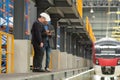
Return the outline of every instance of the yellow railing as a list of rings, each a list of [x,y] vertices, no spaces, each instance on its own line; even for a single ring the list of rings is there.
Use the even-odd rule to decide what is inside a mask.
[[[83,4],[82,0],[77,0],[77,9],[80,16],[82,19],[83,13],[83,5],[81,4]]]
[[[14,36],[11,34],[10,34],[0,31],[0,73],[13,73],[14,71]]]
[[[86,29],[88,33],[90,38],[92,41],[93,42],[97,41],[96,40],[96,39],[93,32],[91,25],[89,21],[88,17],[86,17]]]
[[[111,37],[116,39],[116,40],[120,41],[120,30],[119,32],[120,26],[115,26],[111,29],[113,29],[111,36]]]

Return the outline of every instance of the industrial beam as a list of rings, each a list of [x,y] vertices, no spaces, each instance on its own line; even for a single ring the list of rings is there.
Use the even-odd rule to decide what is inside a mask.
[[[94,8],[109,8],[107,7],[114,8],[119,8],[119,6],[91,6]],[[92,8],[89,6],[83,6],[83,8]]]
[[[55,0],[55,2],[54,2],[56,7],[71,7],[71,5],[69,4],[71,4],[70,0],[66,1],[67,0],[57,0],[59,1]]]
[[[67,13],[64,14],[66,19],[77,19],[79,18],[75,15],[77,14],[71,13],[67,14],[69,13],[65,14]]]
[[[78,41],[81,45],[89,44],[93,44],[92,43],[91,41],[80,41],[82,40]]]
[[[67,21],[68,25],[71,25],[71,21],[69,19],[65,20]]]
[[[119,34],[120,36],[120,32],[118,32],[114,31],[114,32],[111,33],[114,34]]]
[[[24,7],[25,1],[26,0],[14,0],[14,33],[15,39],[25,39],[25,24],[24,19],[25,21],[25,14],[24,16],[25,11],[25,7],[24,9],[25,5]]]
[[[72,7],[72,9],[74,13],[76,16],[77,17],[79,17],[78,10],[77,12],[76,5],[73,4]]]
[[[61,17],[65,17],[63,12],[58,8],[56,6],[56,9],[58,13]]]
[[[112,22],[116,23],[120,23],[120,20],[115,20]]]
[[[106,33],[106,31],[94,31],[94,34],[97,35],[105,35]],[[111,32],[110,31],[110,33],[111,33]]]
[[[100,23],[107,24],[106,22],[108,22],[106,20],[100,21],[101,20],[97,20],[95,21],[91,21],[91,24],[98,23],[99,23],[102,24]],[[109,23],[111,24],[120,22],[119,20],[110,20]]]
[[[95,34],[95,36],[105,36],[107,34]]]
[[[105,36],[95,36],[97,40],[101,38],[107,37]]]
[[[113,37],[120,38],[120,35],[111,35],[111,37]]]
[[[115,11],[117,12],[110,12],[107,14],[120,14],[120,11]]]
[[[71,22],[71,26],[81,26],[80,22]],[[66,22],[59,22],[60,25],[63,25],[66,26],[64,25],[68,26],[68,23]]]
[[[61,24],[61,27],[64,27],[72,29],[74,28],[78,29],[77,28],[79,29],[82,28],[83,30],[83,26],[71,26],[73,25],[69,26],[62,26]]]
[[[90,2],[86,1],[83,1],[83,6],[86,6],[91,7],[91,3],[92,3],[92,7],[99,7],[103,6],[107,7],[111,6],[110,7],[118,6],[119,8],[120,4],[119,6],[119,1],[118,0],[114,1],[116,0],[112,0],[112,3],[111,1],[109,6],[109,2],[106,0],[107,1],[103,0],[98,0],[100,1],[88,1]]]
[[[67,32],[80,33],[85,33],[87,32],[83,29],[79,28],[76,29],[76,28],[71,29],[73,28],[67,28],[66,31]]]
[[[69,5],[71,6],[72,5],[72,1],[70,0],[66,0]]]
[[[97,32],[101,31],[105,32],[106,30],[106,28],[101,29],[97,28],[95,28],[93,29],[94,33],[96,30]],[[109,31],[114,31],[114,30],[109,28]]]
[[[48,0],[48,2],[52,5],[54,5],[54,0]]]
[[[120,26],[114,26],[116,27],[111,27],[114,29],[120,29]]]

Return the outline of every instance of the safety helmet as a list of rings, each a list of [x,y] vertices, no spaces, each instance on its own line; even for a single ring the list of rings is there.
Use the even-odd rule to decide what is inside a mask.
[[[51,19],[49,15],[47,13],[43,12],[40,14],[40,16],[45,18],[47,22],[50,21],[51,21]]]

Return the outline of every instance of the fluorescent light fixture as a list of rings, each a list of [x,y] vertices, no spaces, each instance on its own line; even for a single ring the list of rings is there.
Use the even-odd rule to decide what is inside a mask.
[[[94,11],[91,7],[90,13],[94,13]]]

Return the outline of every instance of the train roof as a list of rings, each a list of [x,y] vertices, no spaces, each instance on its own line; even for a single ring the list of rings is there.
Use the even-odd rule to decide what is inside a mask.
[[[103,41],[118,41],[116,39],[112,38],[102,38],[97,41],[95,43]]]
[[[113,38],[103,38],[99,40],[94,43],[99,45],[100,44],[106,44],[104,43],[111,44],[120,45],[120,42]]]

